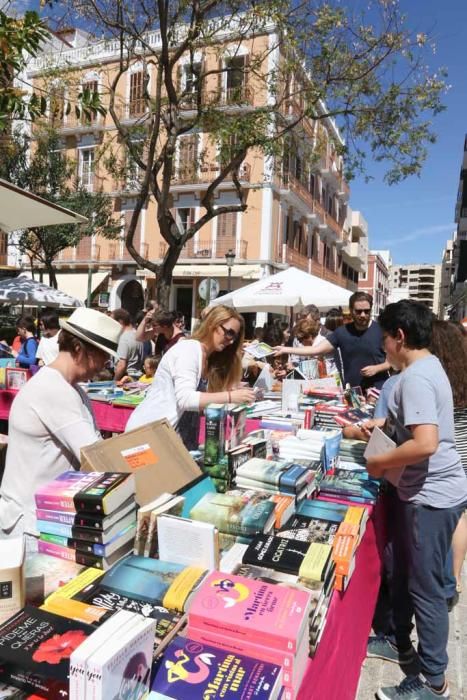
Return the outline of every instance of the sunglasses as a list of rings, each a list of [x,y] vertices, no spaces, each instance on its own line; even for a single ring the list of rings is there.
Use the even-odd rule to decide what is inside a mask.
[[[371,311],[371,309],[354,309],[352,313],[353,313],[356,315],[370,315]]]
[[[235,341],[238,337],[238,333],[232,329],[230,328],[226,328],[221,323],[219,327],[222,329],[222,330],[226,339],[233,341]]]

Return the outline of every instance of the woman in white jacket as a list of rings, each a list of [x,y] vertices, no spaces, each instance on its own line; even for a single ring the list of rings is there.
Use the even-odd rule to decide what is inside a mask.
[[[153,382],[143,402],[135,409],[128,422],[126,431],[162,418],[167,418],[180,435],[188,449],[195,449],[198,445],[199,412],[210,403],[249,403],[254,401],[254,392],[248,388],[238,388],[242,373],[242,352],[244,336],[244,320],[235,310],[222,306],[217,306],[210,311],[194,333],[191,339],[179,342],[164,355],[159,365]]]

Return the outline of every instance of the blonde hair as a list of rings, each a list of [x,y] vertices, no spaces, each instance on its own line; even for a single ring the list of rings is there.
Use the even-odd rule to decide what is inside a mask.
[[[207,365],[208,375],[208,390],[214,392],[228,390],[241,380],[242,374],[242,359],[244,336],[244,318],[236,310],[220,305],[211,308],[207,315],[192,334],[192,338],[202,343],[210,341],[215,331],[223,324],[231,319],[237,320],[241,326],[236,340],[220,352],[214,352],[209,356]]]

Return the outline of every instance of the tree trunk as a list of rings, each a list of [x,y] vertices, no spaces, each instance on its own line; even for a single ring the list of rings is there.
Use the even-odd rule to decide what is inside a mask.
[[[52,264],[50,263],[46,263],[46,266],[47,272],[49,276],[49,286],[55,289],[59,288],[58,287],[57,279],[56,278],[56,274]]]
[[[170,298],[173,270],[178,260],[182,248],[178,246],[170,246],[161,265],[159,265],[156,274],[156,284],[155,286],[156,300],[163,309],[169,310]]]

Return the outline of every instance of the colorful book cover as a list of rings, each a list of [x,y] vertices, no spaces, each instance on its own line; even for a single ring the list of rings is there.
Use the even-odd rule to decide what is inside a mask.
[[[242,477],[262,482],[276,486],[278,486],[283,474],[291,465],[284,461],[279,462],[265,459],[255,458],[251,458],[236,470],[237,477]]]
[[[71,527],[94,529],[100,531],[106,531],[125,516],[137,510],[134,498],[130,497],[120,508],[109,515],[105,515],[101,513],[77,513],[54,510],[40,509],[36,509],[36,518],[41,521],[45,521],[67,525]]]
[[[280,536],[268,535],[260,535],[255,537],[243,556],[243,562],[258,566],[262,566],[291,574],[298,575],[299,571],[310,545],[308,542],[284,538]]]
[[[271,500],[275,503],[275,520],[274,525],[275,529],[281,528],[288,521],[295,511],[295,499],[291,496],[287,496],[278,494],[273,496]]]
[[[2,681],[21,689],[27,693],[36,693],[51,700],[61,700],[68,697],[70,656],[73,652],[95,629],[91,626],[30,606],[23,609],[0,627],[0,664]]]
[[[254,491],[247,491],[233,490],[223,494],[207,494],[192,508],[189,518],[211,523],[217,527],[219,531],[230,534],[252,536],[258,533],[270,530],[273,526],[275,505],[270,499],[269,494],[261,494]]]
[[[152,684],[150,698],[162,698],[178,700],[204,700],[208,697],[212,700],[236,700],[240,698],[249,698],[257,700],[275,700],[280,695],[282,674],[278,665],[262,661],[220,649],[214,646],[205,645],[188,638],[177,637],[170,643],[165,652]]]
[[[245,435],[246,427],[246,407],[229,404],[226,406],[225,425],[225,432],[224,436],[225,440],[225,452],[226,452],[240,445]]]
[[[47,600],[40,608],[58,615],[77,621],[96,626],[101,624],[112,615],[112,613],[96,605],[58,596],[56,596]]]
[[[167,493],[163,493],[161,496],[149,503],[139,508],[137,512],[137,528],[134,545],[133,553],[134,555],[143,556],[148,534],[151,514],[152,510],[163,504],[168,502],[174,495]]]
[[[251,458],[251,447],[248,445],[241,445],[227,452],[229,474],[234,475],[240,466],[246,462]]]
[[[300,503],[297,509],[297,515],[339,523],[343,521],[348,510],[348,506],[343,504],[333,503],[316,499],[305,500]]]
[[[293,464],[280,476],[279,484],[281,488],[292,489],[296,492],[300,490],[305,485],[313,480],[314,476],[313,472],[297,464]]]
[[[337,495],[358,497],[367,499],[373,502],[377,499],[379,489],[379,485],[365,480],[350,479],[331,476],[327,476],[320,482],[320,491]]]
[[[161,603],[167,591],[176,578],[185,568],[181,565],[138,556],[130,555],[116,564],[112,569],[105,574],[101,581],[101,585],[124,596],[146,602],[157,604]]]
[[[38,509],[59,510],[70,512],[83,512],[100,513],[107,515],[115,510],[135,493],[134,477],[130,474],[114,473],[99,473],[93,472],[86,474],[74,471],[68,471],[38,489],[35,495],[36,506]]]
[[[225,410],[225,406],[222,404],[210,404],[204,409],[205,419],[205,439],[204,464],[211,465],[218,463],[220,459],[224,456],[224,450]]]
[[[189,625],[241,639],[248,639],[259,644],[270,645],[280,649],[296,652],[304,631],[307,626],[311,597],[308,592],[283,586],[273,585],[233,575],[226,576],[218,571],[213,571],[205,580],[194,597],[189,610]]]
[[[299,540],[311,543],[313,542],[327,544],[332,544],[338,529],[338,523],[323,520],[311,519],[297,515],[291,518],[286,527],[280,529],[278,536],[293,540]]]

